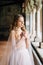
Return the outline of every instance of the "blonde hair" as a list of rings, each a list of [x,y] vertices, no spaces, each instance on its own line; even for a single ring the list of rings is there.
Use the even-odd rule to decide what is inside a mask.
[[[14,20],[12,26],[12,30],[15,26],[16,29],[17,26],[17,22],[19,21],[16,21],[20,18],[18,17],[23,17],[24,19],[23,15],[19,14],[15,14],[17,15],[14,15]],[[24,32],[26,30],[25,27],[25,25],[21,28]]]

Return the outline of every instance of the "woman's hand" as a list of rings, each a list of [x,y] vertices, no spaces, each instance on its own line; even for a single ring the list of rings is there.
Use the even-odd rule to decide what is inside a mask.
[[[24,36],[26,40],[28,38],[28,34],[27,31],[22,31],[20,35],[22,39],[23,35]]]
[[[27,31],[26,30],[23,34],[26,40],[28,37]]]
[[[20,35],[21,37],[21,39],[24,35],[22,31]]]

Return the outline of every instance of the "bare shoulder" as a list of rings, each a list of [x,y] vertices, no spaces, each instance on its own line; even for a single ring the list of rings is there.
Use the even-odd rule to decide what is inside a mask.
[[[14,33],[15,35],[15,30],[11,30],[12,35]]]
[[[10,33],[11,37],[13,35],[15,35],[15,31],[13,30],[12,29]]]

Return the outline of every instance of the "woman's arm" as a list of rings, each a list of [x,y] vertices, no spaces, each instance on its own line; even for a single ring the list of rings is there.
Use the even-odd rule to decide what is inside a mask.
[[[29,39],[29,35],[27,31],[26,31],[24,35],[25,36],[26,48],[29,48],[30,40]]]
[[[29,48],[29,39],[27,38],[25,38],[26,46],[26,48]]]

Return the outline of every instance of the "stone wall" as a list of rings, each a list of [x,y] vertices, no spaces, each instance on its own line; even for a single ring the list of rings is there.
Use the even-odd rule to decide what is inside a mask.
[[[0,8],[0,25],[8,25],[12,23],[14,14],[19,13],[21,13],[21,9],[20,5],[16,4],[12,5],[10,5],[4,6]]]
[[[21,13],[21,5],[20,4],[6,5],[6,6],[2,6],[0,7],[0,40],[3,40],[4,39],[5,40],[6,38],[8,39],[8,35],[9,35],[9,29],[10,29],[10,25],[12,24],[13,20],[15,14],[17,14],[17,13]],[[3,39],[2,38],[3,38]],[[5,39],[4,38],[5,38]]]

